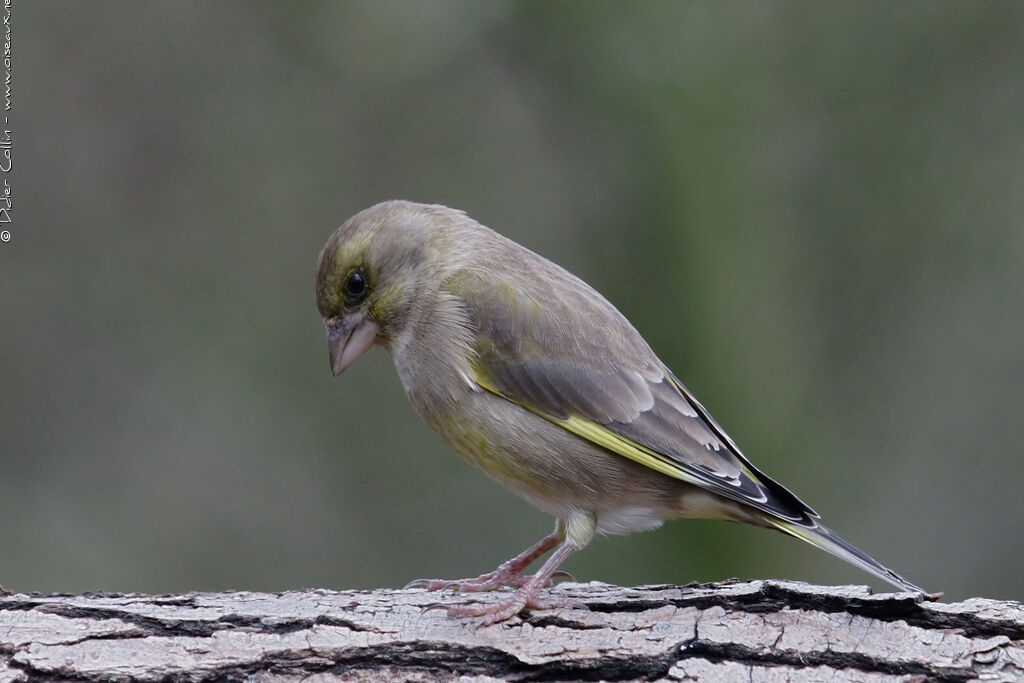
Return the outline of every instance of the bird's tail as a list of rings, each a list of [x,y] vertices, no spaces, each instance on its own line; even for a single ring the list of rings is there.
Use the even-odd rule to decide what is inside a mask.
[[[908,581],[840,537],[827,527],[815,523],[815,526],[805,526],[765,515],[761,521],[769,526],[808,543],[868,572],[903,591],[924,593],[922,589]]]

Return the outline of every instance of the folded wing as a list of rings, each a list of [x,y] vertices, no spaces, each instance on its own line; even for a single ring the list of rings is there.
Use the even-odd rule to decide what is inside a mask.
[[[552,263],[524,259],[515,280],[498,280],[490,271],[461,272],[449,282],[450,292],[461,299],[476,334],[475,380],[481,387],[519,405],[585,439],[664,474],[701,487],[785,521],[814,527],[816,513],[793,494],[754,468],[694,396],[666,368],[631,324],[607,301],[581,281]]]

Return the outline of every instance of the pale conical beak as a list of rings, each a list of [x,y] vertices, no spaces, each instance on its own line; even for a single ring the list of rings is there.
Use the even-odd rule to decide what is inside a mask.
[[[376,324],[368,320],[363,319],[349,323],[343,320],[338,326],[328,328],[328,341],[331,370],[335,377],[339,375],[352,364],[366,351],[372,346],[377,336],[378,328]]]

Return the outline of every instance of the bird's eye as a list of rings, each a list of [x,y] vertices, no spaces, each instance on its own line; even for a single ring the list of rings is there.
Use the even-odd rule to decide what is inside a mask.
[[[349,275],[345,282],[344,286],[346,298],[349,303],[358,303],[366,294],[368,290],[368,282],[365,274],[361,268],[355,268]]]

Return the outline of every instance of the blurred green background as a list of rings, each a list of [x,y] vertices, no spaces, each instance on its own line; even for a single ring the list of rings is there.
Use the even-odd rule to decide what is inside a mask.
[[[14,10],[14,219],[11,242],[0,246],[0,582],[17,591],[252,589],[399,586],[418,576],[463,577],[488,570],[549,531],[552,521],[463,464],[412,412],[384,351],[373,352],[333,381],[313,294],[314,261],[328,234],[356,210],[395,197],[452,205],[576,272],[617,304],[755,462],[815,507],[831,527],[916,583],[954,599],[975,595],[1024,599],[1024,458],[1024,2],[376,2],[16,2]],[[566,565],[577,577],[629,584],[778,576],[827,583],[871,583],[871,577],[780,534],[717,522],[681,521],[648,534],[598,540]]]

